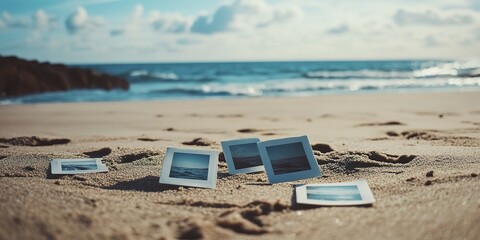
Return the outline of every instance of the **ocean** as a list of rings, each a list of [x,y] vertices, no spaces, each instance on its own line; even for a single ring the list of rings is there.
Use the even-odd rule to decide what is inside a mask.
[[[97,162],[94,160],[88,160],[86,161],[65,162],[62,162],[61,167],[63,171],[68,171],[87,170],[94,170],[98,169]]]
[[[0,99],[0,104],[23,104],[57,102],[135,101],[142,100],[214,99],[238,98],[280,97],[285,96],[308,96],[328,94],[340,94],[382,92],[420,92],[443,91],[465,91],[480,90],[480,61],[415,61],[319,61],[297,62],[243,62],[221,63],[170,63],[148,64],[103,64],[71,65],[78,67],[95,69],[107,73],[124,77],[130,82],[131,86],[129,91],[115,90],[111,91],[95,90],[77,90],[65,92],[45,93],[12,98],[6,98]]]
[[[197,180],[207,180],[208,178],[208,168],[189,168],[174,166],[172,166],[170,172],[169,177],[174,178],[192,179]]]
[[[295,172],[310,170],[311,168],[308,161],[307,157],[305,155],[303,156],[288,158],[281,159],[271,160],[273,172],[277,175],[278,175]]]
[[[233,162],[236,169],[241,169],[259,166],[263,166],[263,163],[260,156],[258,155],[250,157],[239,157],[233,156]]]

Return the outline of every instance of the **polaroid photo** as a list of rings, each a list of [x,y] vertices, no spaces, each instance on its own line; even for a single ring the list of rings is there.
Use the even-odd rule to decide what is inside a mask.
[[[299,137],[294,137],[264,141],[261,141],[257,143],[262,161],[270,183],[275,183],[284,182],[317,177],[321,176],[321,172],[318,164],[315,158],[310,144],[306,135]]]
[[[364,180],[359,180],[354,182],[319,184],[309,184],[296,187],[296,199],[297,203],[302,204],[333,206],[367,205],[375,202],[373,194],[366,181]]]
[[[218,152],[210,150],[178,149],[180,148],[167,148],[167,150],[160,175],[159,183],[185,186],[209,188],[215,188],[217,177]]]
[[[246,139],[241,139],[225,141],[221,142],[222,147],[227,164],[229,173],[232,174],[248,173],[264,171],[264,167],[260,155],[257,144],[260,140],[257,138],[244,138]]]
[[[108,169],[106,165],[102,163],[102,158],[87,158],[83,159],[51,159],[51,174],[80,174],[89,173],[104,172],[108,172]]]

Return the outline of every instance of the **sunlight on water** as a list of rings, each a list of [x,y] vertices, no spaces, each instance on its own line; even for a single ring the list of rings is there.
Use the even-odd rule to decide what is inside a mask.
[[[115,101],[166,99],[182,99],[281,96],[308,96],[326,94],[341,94],[357,92],[380,92],[437,91],[476,90],[480,89],[480,61],[472,60],[470,61],[343,61],[321,62],[254,62],[232,63],[189,63],[167,64],[147,64],[87,65],[78,67],[86,67],[126,78],[130,83],[130,91],[122,91],[80,90],[65,92],[47,93],[0,100],[0,104],[11,104],[53,102]]]

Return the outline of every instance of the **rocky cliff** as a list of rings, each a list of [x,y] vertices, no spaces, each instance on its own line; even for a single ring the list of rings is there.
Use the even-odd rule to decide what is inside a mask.
[[[0,97],[8,97],[32,94],[36,93],[60,91],[66,91],[76,89],[102,89],[107,90],[118,89],[129,90],[129,83],[125,79],[115,76],[110,75],[93,70],[73,67],[68,67],[62,64],[57,64],[43,63],[36,61],[29,61],[13,57],[4,57],[0,56]]]

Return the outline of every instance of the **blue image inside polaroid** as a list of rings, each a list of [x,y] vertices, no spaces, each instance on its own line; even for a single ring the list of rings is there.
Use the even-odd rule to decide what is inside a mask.
[[[96,170],[98,169],[97,162],[96,160],[86,160],[84,161],[72,161],[70,162],[66,161],[61,163],[62,172],[63,171],[79,171],[92,170]]]
[[[260,154],[258,150],[257,143],[249,143],[245,144],[233,145],[229,146],[232,157],[234,165],[236,169],[241,169],[259,166],[260,166],[264,165],[261,159]]]
[[[169,177],[174,178],[178,178],[200,180],[208,180],[208,171],[210,155],[196,154],[175,152],[173,155],[172,164],[170,172]]]
[[[311,168],[308,160],[303,146],[301,142],[294,143],[284,144],[266,147],[267,152],[271,162],[274,174],[278,175],[295,172],[310,170]]]
[[[362,197],[358,188],[356,185],[347,185],[343,186],[306,186],[307,194],[307,199],[312,200],[338,201],[361,201]]]

